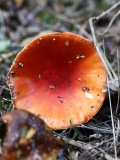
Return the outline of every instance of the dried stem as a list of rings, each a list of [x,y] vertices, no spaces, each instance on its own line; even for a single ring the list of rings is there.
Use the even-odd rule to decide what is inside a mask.
[[[6,54],[1,54],[0,61],[1,62],[6,59],[13,56],[14,55],[16,55],[17,51],[16,53],[14,52],[10,52]]]
[[[93,23],[96,22],[102,18],[107,14],[111,12],[111,11],[119,6],[120,6],[120,0],[119,2],[112,6],[111,8],[104,12],[100,15],[96,17],[93,17],[89,19],[89,23],[90,25],[91,31],[93,38],[94,45],[96,49],[97,50],[100,57],[106,69],[110,79],[109,83],[110,85],[111,83],[110,88],[115,91],[118,90],[119,86],[117,80],[118,82],[118,77],[110,64],[105,55],[104,39],[104,36],[108,31],[113,23],[113,22],[115,19],[120,13],[120,11],[119,11],[114,15],[109,24],[107,28],[103,34],[102,33],[103,41],[104,55],[101,49],[98,44],[95,34],[94,26]]]
[[[109,13],[113,10],[117,8],[119,5],[120,7],[120,1],[114,5],[106,11],[104,12],[100,15],[94,18],[94,21],[98,21],[99,20]]]
[[[78,127],[78,128],[82,128],[96,131],[97,132],[104,134],[112,134],[113,133],[111,128],[111,130],[109,129],[110,130],[107,129],[102,129],[97,127],[91,126],[86,126],[83,124],[79,126]]]
[[[110,71],[104,59],[100,49],[98,45],[98,43],[95,35],[95,31],[93,26],[94,20],[96,18],[90,18],[89,21],[90,26],[91,30],[91,31],[93,38],[94,45],[102,61],[104,65],[111,80],[113,81],[113,79]]]
[[[112,25],[117,16],[119,16],[120,12],[120,9],[112,18],[108,26],[103,34],[103,36],[106,34]]]
[[[76,28],[80,30],[88,39],[92,40],[92,36],[87,32],[86,31],[80,24],[76,23],[77,22],[73,19],[66,17],[65,15],[59,14],[50,9],[46,12],[48,12],[53,16],[58,19],[63,20],[69,23],[74,24]]]
[[[18,39],[19,37],[19,36],[24,28],[35,16],[37,14],[41,11],[45,9],[45,7],[43,7],[40,5],[39,5],[27,16],[19,27],[18,27],[16,32],[15,33],[15,38]]]
[[[109,83],[107,87],[108,91],[109,103],[111,116],[112,125],[113,131],[114,145],[115,159],[116,160],[117,160],[117,155],[116,142],[115,129],[113,115],[112,110],[112,106],[110,93]],[[107,79],[108,81],[108,78]]]
[[[119,87],[118,92],[118,99],[116,109],[116,113],[117,115],[119,105],[120,97],[120,80],[119,76],[120,70],[119,60],[119,56],[118,49],[117,50],[117,62],[118,68],[117,66],[118,70],[118,83]]]
[[[119,86],[119,82],[117,86],[116,86],[115,85],[115,81],[119,76],[117,78],[117,76],[113,69],[112,68],[112,67],[106,58],[105,54],[104,37],[104,36],[108,31],[113,23],[115,19],[120,13],[120,11],[119,11],[114,15],[105,31],[102,35],[103,41],[103,45],[104,55],[100,48],[97,41],[95,34],[95,32],[94,28],[93,23],[96,22],[102,18],[107,14],[111,12],[114,9],[120,5],[120,1],[117,3],[109,9],[97,17],[93,17],[89,19],[89,22],[93,38],[93,40],[96,50],[97,50],[100,57],[107,71],[109,77],[112,82],[110,82],[114,87],[112,88],[116,88],[117,87],[118,90]],[[110,92],[110,87],[108,81],[108,76],[107,79],[107,85],[108,93],[109,101],[110,109],[111,117],[113,132],[114,146],[115,160],[119,159],[117,157],[116,139],[117,140],[116,138],[115,129],[113,116],[112,109],[111,99]],[[109,157],[109,155],[105,153],[104,154],[104,150],[103,153],[105,158],[110,160],[111,158],[114,159],[111,157]],[[100,148],[99,150],[101,150]]]
[[[85,143],[80,141],[75,141],[67,138],[67,137],[60,135],[62,134],[56,134],[58,133],[54,132],[57,137],[57,138],[61,139],[68,144],[74,146],[78,148],[80,148],[86,151],[87,153],[92,152],[92,151],[97,153],[97,155],[100,151],[101,152],[100,156],[105,158],[107,160],[114,160],[114,158],[113,158],[104,151],[101,149],[97,147],[99,146],[94,146],[90,144]]]

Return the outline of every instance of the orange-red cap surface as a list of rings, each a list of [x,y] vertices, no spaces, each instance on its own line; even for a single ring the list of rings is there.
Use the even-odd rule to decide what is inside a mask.
[[[39,36],[26,46],[24,48],[16,57],[9,72],[7,76],[7,83],[11,90],[12,99],[14,104],[16,108],[27,110],[37,115],[46,122],[48,126],[54,129],[65,129],[70,127],[70,125],[76,126],[86,122],[94,116],[98,112],[102,105],[104,101],[106,88],[105,89],[106,77],[106,71],[104,66],[92,42],[85,38],[76,34],[70,33],[69,32],[57,33],[46,34],[48,35]]]

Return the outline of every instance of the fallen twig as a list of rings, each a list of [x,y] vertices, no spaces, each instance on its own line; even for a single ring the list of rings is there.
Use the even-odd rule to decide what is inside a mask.
[[[106,11],[104,12],[100,15],[96,17],[94,17],[94,21],[98,21],[99,20],[109,13],[113,10],[117,8],[119,5],[120,7],[120,1],[114,5]]]
[[[99,16],[90,18],[89,21],[90,26],[92,35],[93,36],[93,40],[96,50],[97,50],[100,57],[103,62],[104,65],[110,78],[110,81],[108,81],[110,88],[115,91],[117,90],[118,92],[119,87],[119,83],[117,83],[118,79],[116,74],[112,68],[112,67],[108,61],[103,53],[103,52],[100,48],[97,41],[95,34],[95,32],[94,28],[93,23],[96,22],[112,11],[114,9],[118,7],[119,5],[120,7],[120,0],[119,2],[112,6],[111,8],[104,12],[100,15]],[[107,33],[114,20],[120,13],[120,11],[118,11],[113,17],[104,33],[101,35],[103,35],[103,39],[104,39],[104,35]]]
[[[80,141],[75,141],[67,138],[67,137],[60,135],[62,134],[57,134],[55,131],[54,133],[57,137],[57,138],[61,139],[68,144],[78,148],[80,148],[86,151],[87,153],[92,152],[98,154],[100,152],[99,156],[100,154],[100,156],[105,158],[107,160],[116,160],[113,158],[108,154],[104,151],[101,149],[97,147],[99,146],[93,146],[90,144],[85,143]],[[116,159],[119,160],[120,160],[120,159]]]
[[[96,131],[103,134],[112,134],[113,132],[113,131],[109,129],[109,130],[104,129],[92,126],[89,126],[81,125],[76,127],[81,128],[82,128]]]
[[[13,55],[17,55],[16,54],[15,52],[10,52],[6,54],[1,54],[0,61],[1,62],[6,59],[12,57]]]

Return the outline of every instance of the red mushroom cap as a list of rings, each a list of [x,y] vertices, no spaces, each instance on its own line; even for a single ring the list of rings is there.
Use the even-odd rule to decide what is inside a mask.
[[[7,76],[7,83],[11,90],[11,93],[14,105],[18,108],[22,109],[27,110],[37,115],[46,122],[48,126],[54,129],[64,129],[69,128],[71,124],[74,126],[79,125],[88,121],[98,112],[102,105],[104,101],[105,95],[106,71],[104,66],[97,52],[94,47],[93,43],[87,39],[79,35],[67,32],[61,33],[53,33],[37,37],[30,43],[17,55]]]

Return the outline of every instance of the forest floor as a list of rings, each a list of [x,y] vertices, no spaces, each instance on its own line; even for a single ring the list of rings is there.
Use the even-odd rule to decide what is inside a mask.
[[[91,40],[93,40],[89,23],[89,19],[92,17],[96,17],[100,15],[111,7],[119,1],[117,0],[110,1],[106,0],[97,1],[93,0],[89,1],[78,0],[74,1],[62,0],[61,1],[57,0],[39,0],[31,1],[23,0],[19,1],[19,0],[12,1],[2,0],[0,3],[0,112],[1,116],[5,113],[10,111],[13,107],[11,102],[11,98],[9,89],[6,83],[6,76],[14,59],[17,54],[26,44],[39,35],[40,35],[52,32],[65,32],[67,31],[79,34]],[[110,98],[108,92],[104,103],[101,109],[88,123],[66,130],[56,132],[55,134],[65,141],[68,141],[68,145],[65,155],[67,159],[76,160],[95,160],[93,159],[102,160],[106,159],[109,160],[113,160],[116,158],[120,159],[120,120],[119,91],[115,90],[110,90]],[[115,19],[104,39],[105,53],[108,60],[116,75],[120,74],[119,73],[120,45],[120,15],[114,18]],[[97,39],[102,50],[103,48],[103,44],[102,35],[108,26],[110,22],[113,17],[120,9],[120,4],[119,6],[94,23],[95,31],[96,35],[95,36]],[[113,114],[114,130],[115,134],[113,134],[113,126],[111,118],[110,101],[111,96],[112,116]],[[71,138],[71,142],[67,140]]]

